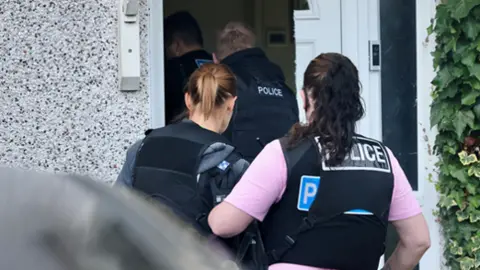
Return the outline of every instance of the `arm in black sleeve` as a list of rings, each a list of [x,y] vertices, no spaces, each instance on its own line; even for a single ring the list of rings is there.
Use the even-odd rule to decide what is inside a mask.
[[[124,164],[119,175],[118,175],[117,179],[114,184],[115,185],[120,185],[130,187],[134,186],[133,185],[133,174],[135,163],[136,155],[140,146],[142,142],[142,140],[140,140],[135,143],[127,150],[126,159]]]

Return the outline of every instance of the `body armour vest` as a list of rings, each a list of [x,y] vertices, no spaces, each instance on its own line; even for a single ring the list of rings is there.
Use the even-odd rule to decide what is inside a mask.
[[[328,167],[321,158],[321,147],[316,139],[305,140],[291,150],[286,147],[287,137],[280,139],[288,169],[286,189],[281,200],[271,208],[262,225],[262,232],[270,264],[282,262],[322,268],[345,270],[376,270],[381,256],[384,252],[387,227],[394,180],[388,154],[384,145],[377,141],[356,135],[351,152],[340,166]]]
[[[206,216],[213,206],[211,193],[197,183],[197,171],[201,156],[208,146],[216,142],[229,143],[226,139],[221,135],[205,129],[190,121],[183,121],[168,126],[150,131],[144,139],[137,153],[133,177],[133,188],[142,192],[151,197],[160,201],[175,211],[177,215],[195,226],[201,232],[209,234],[210,230],[207,223]]]
[[[264,145],[278,138],[285,136],[291,127],[298,122],[298,107],[295,94],[285,83],[285,78],[280,68],[269,60],[261,49],[257,48],[253,48],[237,52],[225,58],[222,62],[230,67],[237,77],[237,98],[234,114],[225,135],[242,155],[246,159],[251,162],[258,154],[262,149]]]

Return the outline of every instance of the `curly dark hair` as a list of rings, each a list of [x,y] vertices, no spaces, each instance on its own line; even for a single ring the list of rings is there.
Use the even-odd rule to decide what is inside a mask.
[[[313,106],[314,109],[309,120],[309,125],[296,124],[291,131],[288,145],[291,149],[306,139],[311,139],[316,137],[321,146],[321,155],[326,164],[330,166],[335,166],[341,164],[350,152],[353,144],[356,122],[360,120],[365,113],[360,93],[360,83],[357,69],[350,59],[338,53],[325,53],[318,56],[310,62],[304,74],[304,85],[303,90],[307,98],[305,107],[308,111],[309,106]]]

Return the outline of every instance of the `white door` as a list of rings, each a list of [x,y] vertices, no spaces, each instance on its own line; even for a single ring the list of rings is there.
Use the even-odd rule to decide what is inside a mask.
[[[303,110],[303,103],[299,93],[303,86],[303,74],[310,61],[322,52],[341,52],[341,2],[329,0],[308,0],[308,9],[300,10],[294,10],[294,29],[296,52],[296,66],[295,71],[296,81],[297,97],[300,113],[300,121],[305,122],[305,114]]]
[[[369,64],[369,41],[379,40],[379,17],[378,0],[366,0],[366,2],[355,0],[340,0],[336,1],[326,0],[303,0],[308,3],[308,9],[294,11],[294,16],[296,47],[296,85],[299,90],[303,85],[303,74],[309,62],[320,53],[333,52],[341,53],[349,57],[357,67],[362,85],[362,96],[364,100],[366,109],[366,115],[360,122],[358,126],[358,132],[366,136],[381,140],[381,114],[380,71],[370,71]],[[303,109],[303,103],[298,95],[299,108]],[[305,121],[305,114],[301,112],[301,120]]]

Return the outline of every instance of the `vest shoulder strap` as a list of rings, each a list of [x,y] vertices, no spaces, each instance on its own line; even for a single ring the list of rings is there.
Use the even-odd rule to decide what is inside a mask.
[[[307,139],[306,139],[293,148],[289,147],[289,138],[290,137],[286,136],[279,139],[280,144],[283,152],[287,168],[287,180],[290,176],[292,170],[299,161],[308,150],[311,146],[311,140]]]

